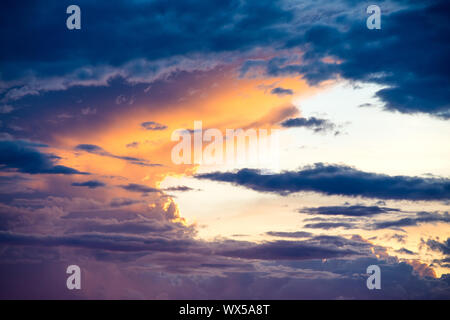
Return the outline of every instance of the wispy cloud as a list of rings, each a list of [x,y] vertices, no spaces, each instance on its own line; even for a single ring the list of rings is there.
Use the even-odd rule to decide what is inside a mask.
[[[158,131],[167,129],[167,126],[153,121],[146,121],[148,122],[143,122],[141,125],[143,128],[147,130]]]
[[[80,144],[76,146],[75,150],[88,152],[89,153],[98,155],[127,161],[133,164],[135,164],[141,166],[146,166],[150,167],[161,166],[161,164],[157,164],[151,163],[148,161],[144,159],[134,157],[122,156],[115,155],[111,153],[96,145],[88,144]]]

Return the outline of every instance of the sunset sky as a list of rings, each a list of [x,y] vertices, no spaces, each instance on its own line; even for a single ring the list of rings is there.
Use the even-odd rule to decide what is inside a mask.
[[[147,0],[91,1],[5,1],[0,4],[0,259],[0,298],[138,299],[450,299],[450,79],[449,2],[444,0],[338,1],[291,0],[171,1]],[[210,143],[205,141],[199,151],[193,143],[198,120],[204,132],[217,128],[227,143],[226,129],[268,130],[268,137],[256,139],[262,151],[276,138],[278,142],[259,161],[223,161],[219,163],[194,162],[194,152],[201,154]],[[188,129],[193,160],[183,164],[173,162],[174,134]],[[82,273],[82,290],[66,289],[66,267],[78,264]],[[381,266],[382,290],[369,290],[366,286],[368,265]],[[73,3],[81,8],[81,29],[68,30],[66,8]],[[367,29],[368,5],[377,4],[381,9],[381,29]]]

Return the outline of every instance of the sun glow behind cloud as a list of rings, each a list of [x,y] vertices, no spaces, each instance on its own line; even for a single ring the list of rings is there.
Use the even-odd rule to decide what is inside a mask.
[[[327,86],[313,96],[291,98],[303,117],[313,116],[328,117],[343,125],[338,135],[328,134],[316,134],[304,129],[294,129],[284,130],[281,135],[281,167],[285,170],[316,162],[344,163],[393,175],[422,175],[428,173],[441,176],[445,176],[449,174],[445,159],[450,156],[450,150],[443,150],[441,146],[446,144],[442,137],[450,136],[450,129],[440,121],[432,118],[421,119],[419,124],[417,117],[391,114],[375,109],[360,107],[364,103],[378,103],[373,97],[374,92],[380,89],[371,85],[361,84],[355,90],[353,85],[344,82],[331,86]],[[285,197],[266,195],[240,188],[220,184],[216,182],[200,181],[187,177],[167,177],[160,185],[164,187],[187,185],[201,191],[190,193],[179,193],[176,198],[183,216],[200,226],[198,236],[208,239],[218,237],[243,238],[261,241],[270,239],[266,232],[276,229],[291,232],[301,230],[321,234],[317,231],[302,227],[307,223],[303,220],[311,217],[297,213],[298,207],[307,207],[320,204],[367,203],[376,202],[361,198],[333,197],[307,193]],[[433,226],[428,225],[406,228],[408,234],[415,234],[404,243],[393,242],[389,235],[395,234],[395,230],[386,232],[380,237],[380,231],[358,230],[359,234],[366,239],[377,237],[373,242],[377,245],[387,247],[390,254],[406,260],[409,256],[395,251],[402,248],[417,249],[420,239],[436,236],[444,240],[448,235],[447,225],[439,223]],[[201,164],[196,172],[201,173],[217,171],[228,171],[242,168],[237,165],[208,166]],[[425,211],[447,211],[448,205],[438,202],[422,202],[421,209]],[[417,203],[412,204],[407,201],[388,201],[389,205],[407,210],[417,210]],[[425,252],[422,258],[429,263],[442,256]],[[422,163],[436,161],[432,172],[424,172]],[[397,117],[403,117],[403,125],[401,129],[394,125]],[[348,234],[348,230],[338,228],[333,232],[344,236]],[[438,275],[445,273],[446,269],[435,267]],[[392,157],[386,158],[386,149],[393,153]],[[406,137],[415,141],[411,144],[405,144]],[[368,153],[367,145],[376,143],[380,146],[373,145]],[[404,164],[396,168],[395,163]],[[384,145],[383,153],[379,148]],[[268,169],[266,165],[260,169]]]

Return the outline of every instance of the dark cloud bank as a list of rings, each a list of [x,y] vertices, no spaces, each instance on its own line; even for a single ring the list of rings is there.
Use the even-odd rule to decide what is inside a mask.
[[[376,93],[388,110],[406,113],[426,113],[443,118],[449,118],[449,70],[447,58],[450,54],[448,17],[450,5],[446,0],[434,0],[423,3],[415,1],[386,1],[382,2],[382,30],[369,30],[366,26],[366,3],[309,1],[295,5],[287,1],[256,0],[240,1],[203,1],[195,0],[187,2],[145,1],[133,2],[121,0],[111,5],[106,1],[77,1],[83,12],[83,28],[77,32],[68,32],[64,24],[64,12],[71,1],[60,1],[46,5],[44,10],[39,4],[32,1],[3,1],[0,16],[0,38],[7,44],[0,53],[1,84],[0,100],[14,102],[26,95],[36,95],[45,90],[60,90],[72,85],[105,82],[105,78],[119,75],[150,83],[165,69],[186,70],[187,66],[183,59],[174,59],[180,55],[197,57],[199,68],[207,68],[205,61],[213,65],[235,60],[220,58],[224,54],[237,57],[256,48],[268,48],[282,52],[269,60],[252,59],[242,64],[241,75],[248,76],[256,68],[269,76],[300,75],[312,85],[339,77],[353,81],[371,82],[387,86]],[[302,52],[302,61],[285,51]],[[273,93],[291,93],[281,87]],[[153,63],[171,59],[175,62]]]

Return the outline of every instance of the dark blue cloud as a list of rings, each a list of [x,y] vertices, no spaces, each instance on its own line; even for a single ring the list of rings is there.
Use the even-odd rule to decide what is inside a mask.
[[[302,127],[310,129],[314,131],[315,132],[322,132],[331,131],[335,129],[336,127],[337,126],[328,120],[314,117],[309,117],[311,118],[291,118],[286,120],[281,123],[282,126],[287,128],[298,127]]]
[[[92,189],[95,188],[102,187],[106,186],[103,182],[94,180],[88,180],[90,181],[80,182],[75,182],[71,184],[72,186],[83,187],[87,187]]]
[[[446,255],[450,255],[450,238],[447,238],[445,241],[441,242],[431,239],[430,239],[426,241],[426,245],[431,249],[435,251],[439,251]]]
[[[350,229],[354,228],[354,224],[342,222],[318,222],[320,223],[315,223],[305,224],[304,226],[305,228],[320,229],[324,229],[326,230],[339,228]]]
[[[42,145],[19,140],[0,140],[0,170],[8,170],[12,169],[23,173],[36,174],[86,174],[75,169],[60,165],[54,164],[59,158],[53,155],[40,152],[36,147],[44,147]]]
[[[32,1],[17,2],[3,0],[0,15],[0,39],[7,44],[0,53],[1,82],[0,99],[13,100],[26,94],[36,95],[42,90],[59,89],[75,84],[102,81],[114,74],[150,82],[164,69],[183,70],[176,67],[180,56],[209,55],[217,62],[232,61],[222,59],[216,55],[232,52],[235,57],[256,48],[301,50],[303,54],[300,60],[291,56],[277,56],[269,61],[253,60],[242,65],[243,76],[253,67],[262,67],[270,76],[301,75],[312,84],[338,77],[356,81],[374,82],[387,87],[376,93],[387,109],[408,113],[422,112],[445,118],[449,117],[450,94],[447,89],[450,84],[447,58],[450,53],[448,34],[450,29],[447,19],[450,9],[449,1],[433,0],[421,5],[414,1],[400,1],[382,2],[382,30],[369,30],[366,26],[366,3],[342,1],[335,4],[307,2],[297,8],[286,1],[256,0],[204,1],[196,0],[169,2],[161,0],[132,2],[123,0],[116,1],[113,6],[107,1],[76,1],[82,11],[82,30],[68,31],[65,25],[65,10],[72,2],[64,0],[42,6]],[[145,61],[155,62],[162,59],[174,59],[169,63],[147,65]],[[198,69],[202,69],[204,59],[199,59]]]
[[[289,89],[287,89],[280,87],[275,87],[277,88],[273,88],[270,92],[273,94],[282,96],[285,95],[291,95],[293,94],[293,90]]]
[[[161,192],[161,190],[143,185],[131,183],[131,184],[126,185],[122,186],[121,187],[125,190],[133,192],[149,193],[150,192]]]
[[[399,209],[384,207],[374,206],[355,205],[351,206],[326,206],[310,208],[303,208],[298,211],[307,213],[323,215],[338,215],[359,217],[360,216],[369,216],[384,213],[392,212],[392,211],[396,212],[400,211]]]
[[[438,214],[440,213],[419,212],[413,217],[402,218],[397,220],[385,221],[375,223],[370,227],[373,229],[382,229],[387,228],[398,229],[402,227],[415,226],[424,223],[436,223],[440,222],[445,223],[450,223],[450,216],[448,213]]]
[[[416,254],[412,251],[405,248],[401,248],[401,249],[395,251],[398,253],[411,255],[415,255]]]
[[[450,180],[445,178],[430,178],[399,176],[392,176],[361,171],[354,168],[342,165],[330,165],[319,163],[296,171],[287,171],[275,174],[263,174],[260,170],[244,169],[234,172],[218,172],[199,174],[196,178],[228,182],[258,191],[278,193],[282,195],[303,191],[319,192],[327,195],[358,196],[370,198],[388,199],[423,200],[448,200],[450,196]]]
[[[308,232],[301,231],[293,232],[282,232],[270,231],[265,233],[267,234],[267,235],[275,237],[297,238],[303,238],[312,236],[312,234]]]
[[[184,192],[196,190],[187,186],[175,186],[173,187],[169,187],[164,189],[164,191],[173,191]]]
[[[375,93],[384,103],[386,109],[406,113],[427,113],[444,118],[450,118],[450,93],[447,89],[450,85],[450,69],[446,59],[450,54],[450,44],[448,37],[450,26],[447,18],[450,12],[450,3],[446,1],[431,1],[423,6],[410,5],[391,13],[382,12],[382,30],[369,30],[366,26],[364,16],[351,16],[344,14],[336,18],[335,25],[318,23],[303,27],[299,34],[285,43],[287,48],[299,47],[304,51],[301,64],[290,57],[275,57],[268,61],[250,61],[242,67],[241,74],[245,75],[254,68],[262,68],[267,75],[276,76],[300,74],[311,84],[317,84],[325,80],[341,77],[354,81],[373,82],[387,87]],[[325,62],[324,58],[332,58],[337,62]]]
[[[225,256],[249,259],[272,260],[301,260],[334,258],[360,254],[358,251],[346,249],[342,249],[331,247],[323,247],[305,242],[297,241],[280,241],[282,240],[252,246],[245,248],[240,248],[222,251],[218,254]]]
[[[382,215],[376,219],[363,219],[335,217],[323,218],[318,217],[310,219],[305,219],[305,221],[320,221],[303,225],[305,228],[324,229],[328,230],[337,228],[374,230],[387,229],[399,230],[404,231],[401,227],[417,226],[423,224],[450,223],[450,215],[446,212],[442,213],[436,212],[419,212],[395,219],[388,216]],[[373,209],[372,214],[364,209],[358,209],[354,212],[346,212],[345,209],[337,209],[342,211],[342,213],[338,213],[331,208],[329,210],[326,206],[322,214],[327,215],[341,215],[362,218],[376,214],[395,212],[395,209],[391,210],[383,210]],[[395,234],[388,239],[393,239],[401,243],[405,243],[406,235],[401,235]],[[313,208],[312,213],[317,214],[315,208]],[[401,213],[397,210],[399,215]]]
[[[14,1],[3,1],[0,16],[0,36],[3,42],[8,44],[0,54],[1,67],[3,80],[15,79],[32,71],[37,75],[53,76],[63,75],[85,65],[108,65],[117,66],[136,59],[145,59],[152,60],[200,52],[219,52],[251,48],[256,45],[267,44],[278,39],[283,33],[281,25],[289,22],[294,15],[291,11],[282,7],[280,1],[264,0],[236,1],[204,1],[196,0],[167,2],[162,0],[137,2],[120,0],[111,5],[109,1],[76,1],[81,8],[82,20],[81,30],[69,31],[65,24],[67,6],[74,1],[62,0],[42,6],[32,1],[23,1],[20,6]],[[82,79],[92,77],[91,72],[84,70],[76,76]]]

